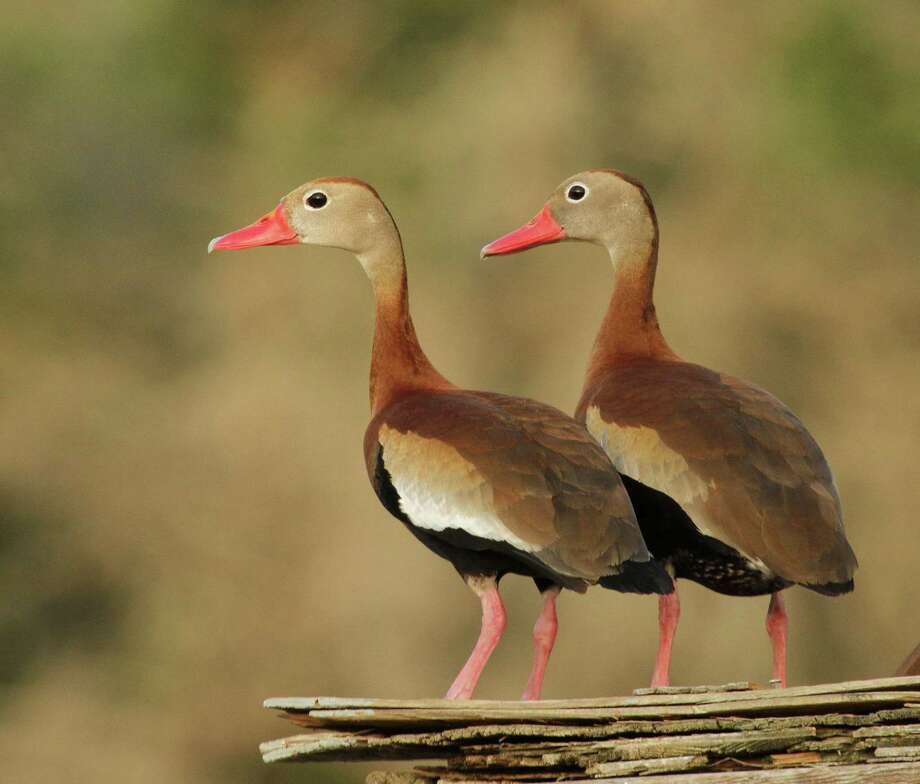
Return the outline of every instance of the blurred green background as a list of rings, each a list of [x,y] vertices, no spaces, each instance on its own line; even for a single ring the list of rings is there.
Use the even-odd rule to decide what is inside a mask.
[[[479,630],[478,604],[449,566],[424,549],[378,505],[365,476],[362,451],[372,319],[371,292],[358,263],[342,252],[284,247],[207,257],[208,239],[256,219],[300,182],[321,175],[355,175],[375,184],[399,221],[407,248],[415,322],[433,363],[458,384],[538,397],[571,412],[612,279],[603,251],[589,246],[558,246],[484,264],[479,246],[529,218],[561,179],[583,168],[614,166],[642,178],[655,198],[662,230],[657,306],[669,342],[684,357],[751,379],[790,403],[816,435],[836,472],[852,542],[861,561],[856,594],[835,600],[791,590],[790,678],[796,684],[890,674],[920,637],[915,605],[918,538],[917,442],[920,437],[920,6],[915,2],[423,2],[76,2],[0,3],[0,437],[0,752],[4,781],[217,782],[360,781],[363,766],[263,767],[255,745],[290,729],[259,707],[264,697],[297,694],[432,696],[444,693]],[[545,686],[548,698],[626,693],[649,678],[656,639],[655,599],[597,591],[560,602],[561,634]],[[769,653],[762,623],[767,599],[728,599],[686,583],[673,676],[678,684],[769,678]],[[504,583],[511,623],[477,694],[516,698],[526,679],[537,596],[528,581],[510,578]]]

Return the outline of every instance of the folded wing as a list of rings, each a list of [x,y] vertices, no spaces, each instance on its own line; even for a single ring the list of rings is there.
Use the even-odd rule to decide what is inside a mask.
[[[458,530],[513,551],[523,560],[542,564],[565,579],[592,583],[620,571],[626,561],[645,561],[649,559],[629,498],[608,458],[582,427],[556,409],[529,400],[487,393],[453,391],[412,395],[381,412],[369,426],[364,447],[371,475],[380,455],[399,498],[400,509],[415,526],[442,536]]]
[[[746,382],[689,363],[671,362],[643,362],[618,368],[586,393],[577,412],[622,473],[677,500],[702,533],[719,539],[788,580],[813,585],[846,582],[852,578],[857,560],[845,537],[839,499],[831,471],[817,443],[794,414],[772,395]]]

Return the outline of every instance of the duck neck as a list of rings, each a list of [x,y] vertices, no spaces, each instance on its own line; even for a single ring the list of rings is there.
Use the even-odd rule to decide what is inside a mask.
[[[409,311],[407,278],[401,242],[397,233],[393,243],[358,256],[372,283],[375,298],[376,316],[372,353],[369,390],[371,411],[374,415],[404,395],[420,390],[453,388],[451,384],[434,368],[420,346]]]
[[[673,360],[678,358],[668,345],[661,331],[653,300],[653,293],[657,263],[657,232],[654,239],[644,247],[629,251],[613,247],[608,248],[614,268],[614,285],[610,301],[592,350],[585,382],[585,390],[618,365],[648,359]]]

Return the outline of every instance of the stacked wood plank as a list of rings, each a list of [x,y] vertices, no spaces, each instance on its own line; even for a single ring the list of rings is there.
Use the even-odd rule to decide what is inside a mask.
[[[920,782],[920,677],[913,676],[783,689],[757,689],[746,683],[709,687],[638,690],[633,696],[529,703],[497,701],[396,700],[330,697],[269,699],[264,703],[301,727],[299,734],[261,744],[265,762],[389,760],[442,762],[401,772],[373,773],[367,780],[373,784],[427,784],[431,782],[565,781],[622,782],[641,775],[661,784],[805,782],[810,784]]]

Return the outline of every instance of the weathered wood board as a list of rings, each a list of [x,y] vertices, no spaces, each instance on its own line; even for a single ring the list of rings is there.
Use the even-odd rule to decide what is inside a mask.
[[[662,784],[809,782],[824,784],[855,782],[920,782],[920,675],[783,689],[759,689],[744,683],[723,686],[642,690],[630,696],[575,700],[548,700],[543,702],[415,700],[321,697],[268,699],[265,704],[299,726],[298,734],[261,744],[265,762],[400,760],[443,763],[399,773],[374,773],[367,779],[374,784],[418,784],[433,782],[566,781],[625,782],[640,776]]]

